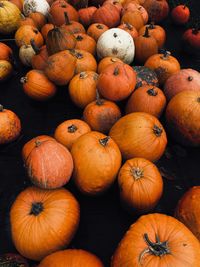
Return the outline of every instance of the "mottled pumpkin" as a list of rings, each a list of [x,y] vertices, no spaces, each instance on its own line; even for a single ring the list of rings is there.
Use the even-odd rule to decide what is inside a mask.
[[[156,73],[152,70],[144,66],[133,66],[133,68],[136,73],[136,84],[135,89],[136,89],[145,85],[159,86],[158,79]]]

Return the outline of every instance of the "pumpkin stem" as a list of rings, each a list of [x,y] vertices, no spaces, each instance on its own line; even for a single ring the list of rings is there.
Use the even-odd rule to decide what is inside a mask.
[[[44,209],[43,204],[42,202],[34,202],[33,204],[32,202],[31,212],[30,210],[30,215],[32,215],[36,216],[40,214],[43,210]]]
[[[0,104],[0,111],[1,113],[4,109],[3,105]]]
[[[68,127],[68,131],[69,133],[73,133],[77,131],[75,130],[79,129],[73,124],[69,126]]]
[[[147,27],[150,29],[155,29],[155,23],[154,22],[150,22],[149,26]]]
[[[118,36],[117,33],[114,33],[113,36],[115,38]]]
[[[40,52],[40,49],[36,44],[33,38],[32,40],[31,38],[30,43],[33,49],[37,56]]]
[[[36,34],[38,34],[39,30],[38,32],[38,29],[33,29],[33,32]]]
[[[148,88],[147,93],[151,96],[155,96],[159,93],[153,88],[149,89]]]
[[[96,105],[101,106],[104,102],[104,100],[100,98],[100,96],[98,91],[96,88]]]
[[[113,73],[115,76],[119,75],[119,68],[117,67],[116,66]]]
[[[27,82],[28,80],[29,79],[25,76],[26,77],[21,77],[20,82],[23,84]]]
[[[193,77],[192,76],[188,76],[188,81],[192,81],[193,79]]]
[[[99,24],[95,26],[97,27],[95,28],[102,29],[105,27],[103,25]]]
[[[117,62],[118,61],[117,58],[111,58],[111,62]]]
[[[80,35],[79,34],[76,38],[77,41],[82,41],[84,38]]]
[[[130,172],[131,170],[131,173],[132,177],[133,176],[135,180],[137,180],[143,177],[143,170],[142,169],[138,167],[133,167],[135,168],[131,168]]]
[[[37,140],[35,142],[35,146],[38,147],[41,145],[41,141]]]
[[[70,53],[78,59],[82,59],[83,58],[83,54],[80,54],[82,53],[75,51],[77,50],[72,49],[71,48]]]
[[[133,28],[133,26],[129,23],[125,23],[125,27],[126,26],[128,30],[132,30]]]
[[[99,143],[103,146],[105,147],[107,144],[110,138],[110,136],[106,136],[105,138],[101,139],[99,139]]]
[[[158,137],[160,137],[163,131],[161,128],[156,125],[154,125],[153,130],[154,134]]]
[[[161,59],[168,60],[168,59],[171,54],[172,53],[166,50],[162,50],[161,52],[163,55],[162,54]]]
[[[79,74],[79,78],[82,79],[86,78],[88,76],[86,72],[82,71],[84,72],[82,72]]]
[[[65,24],[66,25],[71,25],[67,12],[64,12]]]
[[[148,27],[145,28],[145,32],[143,36],[143,37],[147,37],[146,38],[150,37]]]

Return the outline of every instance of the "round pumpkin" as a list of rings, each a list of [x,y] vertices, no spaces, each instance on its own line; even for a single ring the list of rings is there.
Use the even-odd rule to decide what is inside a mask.
[[[141,216],[134,224],[132,224],[120,242],[113,256],[112,260],[111,267],[119,267],[123,266],[130,267],[138,267],[142,266],[146,267],[165,266],[189,267],[198,266],[200,261],[200,246],[199,242],[189,229],[173,217],[162,214],[156,213]]]
[[[96,52],[96,42],[93,38],[88,35],[84,33],[76,33],[78,34],[74,34],[74,35],[76,39],[76,44],[75,49],[85,50],[86,51],[90,53],[95,56]]]
[[[167,137],[165,131],[163,127],[157,118],[147,113],[139,112],[135,112],[122,117],[116,122],[111,129],[109,134],[114,141],[116,142],[119,147],[121,152],[124,159],[129,159],[135,157],[140,157],[145,158],[151,161],[156,161],[160,159],[164,152],[166,147],[167,141]]]
[[[1,254],[0,257],[0,265],[4,266],[8,266],[8,267],[12,266],[29,267],[29,265],[26,259],[21,256],[22,255],[11,253],[7,253],[5,254]]]
[[[143,6],[132,1],[128,3],[123,7],[122,14],[122,15],[126,13],[128,11],[133,11],[138,10],[141,14],[144,21],[144,24],[147,24],[148,20],[149,16],[148,18],[148,13],[144,7]]]
[[[15,140],[19,137],[21,130],[21,124],[20,120],[16,114],[12,111],[7,109],[4,109],[2,105],[0,105],[0,145],[9,143]]]
[[[31,64],[33,69],[42,70],[44,70],[45,66],[47,66],[48,53],[46,47],[46,45],[43,46],[39,48],[35,45],[34,40],[31,40],[31,45],[35,53],[36,54],[32,57],[31,62]]]
[[[41,29],[41,33],[44,39],[45,40],[46,40],[48,33],[48,32],[54,28],[54,25],[51,23],[46,23]]]
[[[9,77],[10,78],[11,75],[13,71],[13,69],[12,65],[9,61],[5,60],[0,60],[0,82],[6,81]]]
[[[139,10],[134,10],[136,11],[126,11],[122,17],[121,18],[121,23],[128,23],[135,27],[138,32],[140,28],[144,26],[144,20],[142,16],[142,15]]]
[[[200,119],[199,121],[200,113],[200,91],[183,91],[173,97],[168,104],[166,111],[166,120],[168,129],[172,137],[179,143],[185,146],[200,146]]]
[[[26,25],[19,27],[15,34],[15,41],[17,46],[20,47],[22,45],[28,45],[32,42],[29,42],[33,39],[35,43],[38,47],[41,47],[43,45],[44,41],[44,40],[41,34],[38,29],[30,25]]]
[[[64,12],[65,19],[65,23],[60,27],[64,28],[69,32],[73,34],[80,33],[84,33],[86,32],[85,29],[82,24],[76,21],[71,21],[68,16],[67,12]]]
[[[137,37],[138,37],[138,32],[135,27],[128,23],[123,23],[119,25],[118,28],[125,30],[127,32],[132,36],[133,40]]]
[[[87,34],[90,36],[97,42],[99,38],[103,33],[109,29],[105,24],[95,23],[94,23],[90,25],[87,30]]]
[[[97,71],[99,74],[108,66],[116,62],[121,62],[122,64],[122,60],[116,57],[105,57],[99,61]]]
[[[0,43],[0,60],[4,60],[12,62],[13,54],[12,49],[7,45],[1,42]]]
[[[112,185],[116,178],[119,169],[121,165],[121,154],[119,149],[117,145],[110,137],[98,132],[92,131],[88,133],[81,136],[77,140],[72,146],[71,152],[74,162],[73,180],[80,191],[85,194],[93,196],[98,195],[103,193]]]
[[[89,7],[82,8],[78,10],[79,16],[79,20],[84,27],[89,27],[92,23],[92,17],[94,13],[97,9],[97,8],[93,6],[89,6]]]
[[[103,267],[103,264],[98,257],[91,253],[87,251],[79,249],[69,249],[67,250],[59,251],[52,254],[44,258],[40,263],[38,267],[82,267],[80,266],[89,267]]]
[[[171,13],[171,17],[174,23],[178,25],[183,25],[187,23],[190,17],[190,9],[185,5],[187,4],[183,5],[179,4],[181,5],[178,5],[172,9]]]
[[[151,211],[157,204],[162,194],[163,190],[163,183],[161,175],[159,171],[155,165],[151,162],[143,158],[134,158],[127,160],[121,168],[118,175],[118,184],[120,191],[120,198],[122,202],[131,213],[133,212],[140,213],[145,213]]]
[[[35,187],[28,187],[18,195],[13,204],[10,211],[11,232],[13,243],[20,254],[27,258],[38,261],[42,260],[44,257],[69,245],[78,227],[80,214],[78,202],[70,192],[64,188],[51,190],[46,190]]]
[[[135,89],[138,89],[136,88],[144,86],[146,85],[150,85],[158,87],[159,85],[157,76],[155,72],[155,71],[152,70],[144,66],[133,66],[133,68],[136,73],[136,84]]]
[[[74,142],[81,136],[91,131],[91,129],[89,125],[85,122],[81,120],[77,119],[69,119],[71,120],[67,120],[58,125],[54,133],[54,138],[60,143],[66,147],[70,150]]]
[[[21,13],[21,18],[18,25],[18,28],[25,25],[29,25],[33,27],[36,27],[35,23],[32,18],[26,17],[22,14]]]
[[[32,18],[36,26],[40,31],[41,29],[46,23],[46,19],[45,15],[40,12],[33,12],[29,14],[29,17]]]
[[[48,189],[53,189],[58,188],[66,184],[69,180],[71,176],[73,169],[73,161],[70,153],[67,148],[60,144],[55,139],[41,140],[40,141],[40,137],[34,139],[35,143],[33,149],[32,147],[33,141],[31,140],[25,144],[23,150],[27,150],[30,145],[32,149],[28,155],[24,159],[25,166],[29,177],[34,184],[41,188]]]

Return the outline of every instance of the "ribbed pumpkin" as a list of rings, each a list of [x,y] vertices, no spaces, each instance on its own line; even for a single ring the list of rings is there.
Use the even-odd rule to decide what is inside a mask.
[[[116,57],[105,57],[99,61],[97,71],[99,74],[108,66],[115,63],[115,62],[119,62],[123,63],[124,62],[120,59]]]
[[[159,200],[162,194],[163,188],[163,183],[161,175],[159,171],[156,166],[151,162],[143,158],[133,158],[128,160],[127,160],[121,168],[118,175],[118,184],[120,191],[120,198],[123,204],[132,214],[133,212],[140,213],[145,213],[151,211],[155,207]]]
[[[173,217],[162,214],[156,213],[141,216],[134,224],[132,224],[120,242],[113,256],[112,260],[111,267],[135,267],[146,266],[144,267],[167,266],[187,267],[199,266],[200,258],[200,245],[197,239],[187,227]]]
[[[73,145],[71,151],[72,156],[74,161],[74,166],[73,179],[76,185],[81,192],[88,195],[97,195],[101,194],[107,190],[113,183],[117,175],[119,169],[121,165],[121,154],[119,149],[115,142],[108,136],[98,132],[92,131],[79,137],[77,141]]]
[[[40,140],[40,137],[34,139],[35,143],[33,148],[32,148],[33,140],[31,140],[25,144],[23,150],[31,150],[28,156],[23,152],[21,154],[25,155],[24,160],[25,165],[29,177],[34,184],[41,188],[47,189],[51,189],[58,188],[66,184],[69,180],[71,176],[73,169],[73,161],[70,153],[67,148],[59,143],[54,139]],[[29,145],[32,149],[29,149]]]
[[[43,46],[44,40],[41,34],[38,29],[30,25],[25,25],[20,27],[19,27],[15,34],[15,41],[17,46],[20,47],[22,45],[28,45],[30,44],[32,39],[34,40],[35,44],[39,47]]]
[[[140,157],[145,158],[151,161],[157,161],[164,153],[167,142],[167,137],[165,131],[163,127],[157,118],[149,114],[141,112],[134,112],[123,117],[117,121],[111,129],[109,134],[119,147],[123,157],[126,159],[129,159],[135,157]]]
[[[54,252],[64,248],[70,243],[78,227],[80,214],[78,202],[72,194],[68,190],[64,189],[46,190],[35,187],[28,187],[18,195],[13,204],[10,211],[11,232],[14,245],[21,255],[27,258],[34,260],[39,261],[48,255]]]
[[[97,42],[99,38],[103,33],[109,29],[105,24],[98,23],[94,23],[90,25],[87,30],[87,34],[90,36]]]

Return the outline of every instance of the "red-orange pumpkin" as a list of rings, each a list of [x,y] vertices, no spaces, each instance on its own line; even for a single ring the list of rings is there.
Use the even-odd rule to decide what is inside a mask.
[[[31,19],[33,20],[36,27],[37,28],[40,30],[42,27],[43,26],[46,24],[46,19],[45,15],[39,12],[31,12],[28,16],[29,18],[33,18]]]
[[[138,32],[136,28],[130,24],[128,23],[123,23],[119,25],[118,28],[122,29],[129,33],[132,37],[134,40],[137,36],[138,38]]]
[[[115,57],[105,57],[103,58],[99,61],[97,71],[99,74],[108,66],[116,62],[120,62],[122,63],[124,62],[120,59]]]
[[[88,27],[92,22],[92,17],[94,13],[97,9],[96,7],[92,6],[88,7],[82,8],[78,10],[79,15],[79,19],[82,25],[85,25],[83,26]]]
[[[92,24],[88,27],[87,34],[90,36],[97,42],[99,38],[105,31],[109,29],[105,24],[98,23],[94,23]]]
[[[88,52],[95,56],[96,52],[96,43],[94,39],[88,35],[84,33],[76,33],[78,34],[74,34],[74,35],[76,39],[76,44],[75,49],[83,50]]]
[[[40,33],[38,29],[32,26],[28,25],[24,25],[24,26],[19,27],[15,34],[15,41],[18,47],[20,47],[22,45],[29,45],[31,40],[32,39],[33,39],[37,46],[40,47],[43,45],[44,41],[44,40],[41,33]]]
[[[76,21],[73,21],[69,19],[67,12],[64,12],[65,19],[65,23],[60,27],[64,28],[69,32],[73,34],[74,33],[84,33],[86,32],[85,29],[82,24]]]
[[[32,67],[33,69],[44,70],[44,69],[47,65],[48,53],[46,47],[46,45],[45,45],[40,48],[39,48],[35,45],[34,40],[31,40],[31,45],[34,51],[35,51],[35,55],[32,57],[31,61]]]

